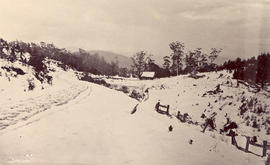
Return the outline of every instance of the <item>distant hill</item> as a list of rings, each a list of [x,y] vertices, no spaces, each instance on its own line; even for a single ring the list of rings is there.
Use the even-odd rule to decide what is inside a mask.
[[[116,56],[119,62],[119,66],[122,67],[131,68],[132,62],[131,58],[124,55],[108,51],[98,50],[91,50],[90,53],[93,54],[97,53],[99,56],[103,56],[106,62],[109,62],[116,61]],[[215,63],[219,65],[224,63],[224,62],[229,60],[230,59],[225,57],[219,56],[218,57],[214,62]],[[163,57],[157,56],[153,56],[153,59],[156,61],[154,62],[160,66],[162,66],[163,62]]]
[[[96,52],[99,56],[103,56],[106,62],[110,62],[109,63],[113,61],[115,62],[117,57],[118,63],[119,61],[119,66],[122,67],[131,68],[132,62],[131,58],[123,55],[108,51],[98,50],[92,50],[88,52],[92,53],[90,54],[95,54]]]

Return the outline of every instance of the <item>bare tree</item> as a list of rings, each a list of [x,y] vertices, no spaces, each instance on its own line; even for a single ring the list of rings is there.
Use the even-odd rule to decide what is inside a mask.
[[[211,48],[211,50],[210,54],[208,58],[209,58],[211,65],[213,63],[218,56],[222,51],[222,49]]]
[[[137,52],[134,56],[133,54],[133,57],[131,57],[133,64],[132,66],[133,70],[138,77],[139,77],[144,70],[145,70],[146,62],[146,57],[147,55],[145,51],[141,51]]]

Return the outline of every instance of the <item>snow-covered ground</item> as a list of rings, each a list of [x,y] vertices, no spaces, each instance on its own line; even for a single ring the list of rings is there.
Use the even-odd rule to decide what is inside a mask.
[[[39,83],[41,82],[34,77],[32,68],[17,62],[15,63],[11,63],[4,60],[0,60],[2,66],[7,67],[13,67],[22,69],[26,73],[23,75],[17,75],[16,72],[8,71],[6,69],[0,68],[1,73],[0,80],[0,97],[1,95],[0,104],[0,130],[2,130],[21,121],[22,120],[26,120],[32,116],[38,113],[45,111],[50,108],[64,104],[78,96],[78,95],[89,87],[86,85],[79,84],[75,76],[72,72],[65,72],[55,66],[51,66],[56,70],[52,74],[54,79],[53,81],[53,85],[49,85],[45,83]],[[35,88],[29,92],[28,87],[28,80],[31,80],[34,84]]]
[[[237,123],[239,127],[237,130],[239,134],[247,136],[257,136],[261,141],[266,140],[270,141],[270,93],[266,91],[256,92],[256,90],[241,83],[237,87],[237,81],[232,78],[232,74],[228,73],[225,71],[201,74],[206,76],[198,79],[191,78],[187,75],[169,78],[165,78],[153,80],[136,80],[138,81],[116,80],[108,79],[107,82],[113,85],[125,86],[133,88],[136,87],[144,91],[148,88],[149,90],[149,99],[143,102],[142,104],[150,104],[153,108],[159,100],[161,104],[170,105],[170,111],[172,115],[176,116],[179,110],[182,115],[187,112],[193,122],[203,123],[206,120],[201,118],[203,113],[208,118],[213,112],[217,112],[216,120],[217,130],[222,129],[227,120],[227,117],[232,121]],[[258,127],[254,128],[252,127],[255,120]],[[220,91],[216,91],[218,84],[220,87]],[[257,112],[261,108],[262,112]],[[267,130],[269,131],[269,135],[267,135]],[[242,108],[243,114],[240,113]]]
[[[234,147],[217,139],[212,138],[207,135],[200,133],[197,127],[183,124],[154,112],[151,107],[145,106],[143,111],[138,111],[134,115],[130,115],[130,111],[138,102],[119,92],[96,85],[91,84],[89,90],[84,92],[81,96],[57,109],[53,109],[40,114],[33,117],[16,127],[14,126],[0,136],[0,146],[1,150],[0,155],[2,162],[8,164],[135,164],[218,164],[258,164],[262,164],[264,160],[259,157],[239,151]],[[172,125],[175,127],[173,132],[168,132],[168,125]],[[193,144],[188,143],[192,138]]]
[[[239,150],[230,144],[230,139],[215,132],[206,131],[206,133],[201,133],[201,127],[181,122],[174,117],[170,118],[165,115],[161,115],[154,110],[155,105],[158,100],[163,104],[170,104],[172,113],[175,114],[178,110],[182,113],[187,112],[194,121],[201,120],[200,116],[210,100],[212,107],[207,109],[206,116],[224,104],[223,109],[231,102],[237,107],[239,103],[235,97],[224,99],[225,95],[231,95],[241,93],[242,88],[235,88],[234,94],[230,89],[234,89],[226,84],[220,86],[224,94],[201,96],[205,91],[212,90],[216,87],[217,83],[223,83],[224,79],[218,78],[219,74],[210,74],[204,78],[196,80],[184,76],[150,81],[114,81],[129,86],[136,86],[143,89],[149,88],[149,99],[139,102],[118,91],[94,84],[77,80],[72,72],[65,72],[60,70],[54,73],[54,84],[47,87],[43,90],[24,92],[27,98],[14,96],[8,92],[7,97],[1,92],[0,96],[4,101],[1,105],[0,123],[8,125],[0,130],[0,164],[12,164],[16,165],[27,164],[102,164],[129,164],[133,165],[144,164],[162,165],[171,164],[191,165],[196,164],[208,165],[221,164],[251,165],[264,164],[265,159]],[[222,125],[218,117],[225,114],[219,113],[217,117],[217,125]],[[137,110],[134,114],[130,113],[138,103]],[[169,125],[173,125],[173,132],[168,131]],[[228,112],[232,118],[234,113],[228,108]],[[221,99],[214,104],[217,98]],[[24,111],[30,109],[30,113]],[[8,84],[4,89],[8,89]]]

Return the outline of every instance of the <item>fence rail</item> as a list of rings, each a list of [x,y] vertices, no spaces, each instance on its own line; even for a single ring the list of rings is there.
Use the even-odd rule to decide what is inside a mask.
[[[259,144],[251,140],[251,137],[245,136],[246,138],[246,145],[244,149],[242,149],[246,152],[252,152],[250,151],[249,150],[249,146],[252,145],[257,147],[261,147],[262,149],[262,155],[260,156],[265,157],[267,154],[267,150],[270,150],[270,145],[265,139],[262,144]],[[169,116],[171,116],[169,112],[170,105],[161,105],[160,102],[158,102],[155,107],[155,109],[158,113],[165,114]],[[235,146],[239,149],[241,147],[239,147],[235,137],[238,136],[231,128],[230,131],[228,135],[231,136],[231,144]],[[187,116],[188,116],[187,114],[181,115],[179,110],[175,118],[177,118],[182,122],[186,122]],[[210,125],[212,125],[207,122],[202,132],[205,132],[206,128]],[[213,116],[214,117],[216,114],[213,115]],[[161,110],[164,109],[165,107],[165,110]]]
[[[267,144],[269,143],[265,140],[264,139],[262,144],[259,144],[255,142],[251,141],[251,137],[245,136],[246,138],[246,145],[244,149],[245,152],[250,152],[249,149],[249,147],[250,145],[262,148],[262,155],[260,156],[265,157],[267,154],[267,150],[270,150],[270,145]],[[231,138],[231,144],[237,146],[235,147],[240,147],[237,144],[237,142],[235,136],[238,136],[236,135],[232,135]]]
[[[165,114],[169,116],[171,116],[169,112],[169,110],[170,106],[168,105],[161,105],[160,102],[158,102],[155,107],[155,108],[158,113]],[[161,110],[164,109],[165,108],[165,110]]]

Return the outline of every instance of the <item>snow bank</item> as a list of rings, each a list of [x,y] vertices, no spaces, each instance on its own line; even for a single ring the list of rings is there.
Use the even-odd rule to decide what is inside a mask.
[[[237,133],[242,136],[251,136],[249,137],[257,136],[259,144],[264,140],[270,141],[270,110],[269,108],[270,104],[269,100],[270,96],[269,92],[265,91],[258,92],[252,88],[243,84],[237,84],[237,81],[233,79],[231,74],[224,71],[219,71],[221,72],[203,73],[198,74],[203,78],[194,79],[186,75],[169,78],[156,79],[152,81],[150,80],[133,81],[123,80],[106,80],[111,84],[139,88],[143,91],[149,87],[149,99],[141,104],[149,104],[152,109],[154,109],[155,105],[158,101],[165,105],[170,105],[170,113],[175,117],[177,114],[179,110],[182,115],[187,112],[193,123],[197,122],[200,126],[205,123],[205,118],[202,118],[202,114],[208,118],[211,114],[216,113],[215,121],[217,132],[224,127],[228,119],[233,122],[236,122],[238,126]]]
[[[87,97],[78,98],[73,101],[58,108],[63,110],[58,110],[51,114],[45,112],[30,119],[30,124],[21,127],[15,130],[11,130],[0,136],[0,146],[1,150],[0,155],[1,161],[6,164],[109,164],[129,164],[133,165],[142,164],[169,165],[178,164],[186,165],[197,164],[205,164],[209,165],[213,164],[249,164],[251,165],[263,163],[263,159],[250,154],[246,154],[227,144],[216,139],[210,138],[199,132],[197,127],[182,124],[177,121],[158,114],[153,111],[150,104],[139,104],[138,111],[134,115],[130,115],[130,110],[139,102],[128,97],[123,93],[100,86],[94,84],[90,84],[90,95],[84,95]],[[173,132],[168,132],[168,125],[174,126]],[[193,139],[192,145],[188,142]]]

